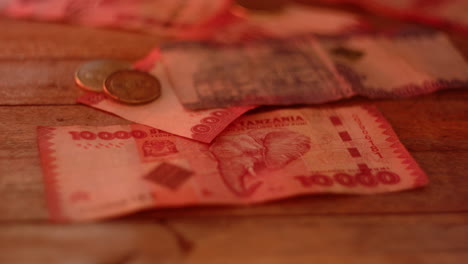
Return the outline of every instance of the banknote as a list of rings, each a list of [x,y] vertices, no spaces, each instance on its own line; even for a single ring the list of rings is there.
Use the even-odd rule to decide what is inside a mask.
[[[383,116],[373,106],[353,106],[337,108],[295,108],[265,111],[243,116],[234,122],[209,145],[190,140],[139,124],[94,127],[90,126],[38,127],[38,141],[49,209],[51,218],[56,221],[84,221],[122,215],[144,209],[198,205],[242,205],[280,199],[293,196],[317,193],[371,194],[405,190],[425,185],[429,180],[401,143]]]
[[[281,12],[269,13],[244,12],[232,0],[84,0],[5,0],[0,2],[0,12],[12,17],[52,21],[59,21],[101,27],[109,27],[148,32],[183,39],[207,39],[211,38],[228,39],[242,35],[251,35],[260,31],[278,35],[292,35],[304,32],[312,32],[324,34],[336,34],[346,31],[359,29],[363,27],[362,19],[349,13],[313,8],[304,5],[290,4]]]
[[[274,39],[254,41],[232,45],[215,45],[204,42],[190,42],[169,44],[162,46],[162,55],[175,91],[182,104],[189,109],[202,109],[237,105],[302,104],[321,103],[349,97],[358,94],[374,98],[411,96],[432,92],[439,89],[468,87],[468,64],[443,33],[424,30],[410,30],[389,34],[361,34],[333,37],[316,37],[309,35],[285,39]]]
[[[398,18],[403,19],[454,30],[468,35],[468,17],[467,13],[468,7],[468,1],[464,0],[400,0],[396,1],[380,0],[320,0],[324,2],[343,3],[352,3],[367,9],[375,13]]]
[[[185,109],[178,100],[172,89],[163,64],[159,63],[159,49],[156,48],[146,57],[136,62],[134,65],[137,69],[149,72],[159,79],[161,86],[161,96],[150,103],[141,105],[129,105],[120,103],[111,99],[104,93],[87,92],[78,98],[77,101],[84,104],[119,116],[128,120],[160,129],[170,133],[206,143],[209,143],[233,121],[241,115],[255,107],[253,106],[243,106],[193,111]]]
[[[137,30],[161,34],[172,34],[199,24],[207,22],[215,17],[228,11],[231,6],[231,0],[221,0],[217,1],[207,0],[26,0],[10,0],[4,6],[3,13],[10,16],[21,18],[30,18],[39,20],[58,21],[94,26],[98,26],[120,28],[130,30]]]
[[[358,16],[347,12],[296,3],[291,1],[279,10],[271,11],[263,11],[249,10],[234,4],[231,8],[230,12],[226,12],[215,19],[180,33],[176,38],[186,40],[206,40],[218,43],[260,39],[270,37],[282,38],[309,33],[324,35],[348,34],[354,32],[367,32],[370,28],[369,24],[364,20]]]
[[[445,34],[431,31],[409,30],[405,32],[400,32],[390,37],[363,37],[335,39],[321,38],[321,44],[326,49],[336,68],[352,87],[353,92],[371,98],[389,98],[406,97],[424,94],[443,89],[468,89],[468,64],[461,53],[453,46]]]
[[[369,26],[365,20],[354,14],[343,11],[318,7],[291,2],[278,12],[247,12],[243,15],[249,23],[257,26],[268,32],[272,36],[287,37],[309,33],[313,33],[326,35],[345,34],[355,31],[366,30]],[[234,10],[234,12],[242,13],[242,10]]]

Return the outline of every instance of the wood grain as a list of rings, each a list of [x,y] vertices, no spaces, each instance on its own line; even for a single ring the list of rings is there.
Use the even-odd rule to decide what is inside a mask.
[[[143,56],[161,41],[153,35],[104,29],[96,29],[70,25],[22,21],[0,18],[0,263],[96,263],[100,264],[175,263],[372,263],[464,263],[468,261],[468,144],[468,91],[444,91],[420,97],[397,100],[370,100],[359,98],[326,105],[331,106],[375,103],[392,125],[401,140],[428,175],[431,182],[427,187],[413,191],[371,196],[322,195],[296,198],[251,207],[222,207],[152,210],[101,223],[74,225],[53,225],[48,223],[36,142],[36,125],[109,125],[130,123],[121,118],[77,104],[75,99],[81,92],[73,82],[73,74],[77,65],[89,59],[100,58],[112,58],[133,61]],[[468,38],[451,34],[454,43],[468,60]],[[380,27],[396,26],[401,23],[367,14],[368,19]],[[349,6],[342,6],[341,10],[349,10],[362,14],[366,13]]]
[[[77,96],[82,92],[76,86],[74,80],[74,73],[76,69],[84,60],[29,60],[25,61],[15,60],[0,60],[0,76],[4,76],[0,88],[0,105],[20,105],[63,104],[75,104]]]
[[[102,224],[94,224],[66,226],[19,224],[8,224],[0,227],[0,263],[124,263],[131,264],[141,263],[263,263],[267,264],[284,263],[354,263],[358,264],[391,263],[445,263],[464,263],[468,256],[468,214],[454,214],[436,215],[429,214],[412,216],[355,216],[341,217],[323,216],[267,217],[201,217],[197,216],[165,219],[128,220]],[[74,260],[69,262],[63,260]]]
[[[160,41],[160,38],[153,35],[105,29],[98,29],[73,25],[50,23],[20,21],[6,18],[0,18],[0,30],[1,34],[0,49],[0,60],[53,59],[74,59],[107,58],[136,59],[142,57]]]

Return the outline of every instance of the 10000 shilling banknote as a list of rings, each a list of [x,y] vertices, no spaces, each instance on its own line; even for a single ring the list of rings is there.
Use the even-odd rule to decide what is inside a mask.
[[[77,101],[92,107],[109,112],[129,120],[163,130],[167,132],[206,143],[210,142],[220,133],[233,121],[241,115],[255,107],[251,106],[243,106],[194,111],[189,110],[184,108],[177,98],[167,78],[167,75],[162,64],[157,62],[159,51],[156,49],[145,58],[134,64],[137,69],[148,71],[159,79],[161,86],[161,96],[156,100],[150,103],[141,105],[127,105],[114,101],[103,93],[88,92],[79,97]]]
[[[77,126],[61,127],[38,127],[38,140],[50,215],[55,221],[81,221],[111,217],[149,208],[218,204],[249,204],[306,194],[323,193],[372,194],[415,188],[427,184],[427,177],[399,141],[388,123],[374,107],[315,108],[311,107],[270,111],[243,116],[234,122],[210,144],[200,143],[137,124],[100,127]]]
[[[238,105],[261,105],[270,104],[277,105],[321,103],[340,99],[359,94],[372,98],[412,96],[432,92],[439,89],[468,87],[468,65],[461,54],[456,50],[445,35],[441,33],[418,31],[410,31],[392,35],[358,35],[341,37],[317,38],[309,35],[285,40],[264,40],[235,45],[214,45],[206,43],[196,42],[168,44],[162,48],[162,57],[167,68],[175,91],[182,104],[189,109],[200,109]]]

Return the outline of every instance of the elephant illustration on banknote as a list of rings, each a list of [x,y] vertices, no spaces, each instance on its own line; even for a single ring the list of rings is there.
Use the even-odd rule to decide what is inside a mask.
[[[230,136],[230,135],[218,137],[209,148],[209,150],[216,160],[218,170],[226,186],[237,196],[244,197],[252,195],[255,191],[263,183],[259,180],[247,187],[246,179],[256,179],[259,172],[267,170],[277,170],[283,168],[291,162],[298,159],[310,150],[311,146],[311,141],[309,137],[294,131],[282,129],[268,130],[253,130],[248,133]]]

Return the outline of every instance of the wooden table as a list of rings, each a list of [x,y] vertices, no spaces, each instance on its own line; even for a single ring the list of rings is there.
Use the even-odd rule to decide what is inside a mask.
[[[153,36],[141,34],[54,24],[26,22],[0,18],[0,263],[116,263],[332,263],[468,263],[468,91],[445,91],[416,98],[397,100],[379,100],[374,102],[391,123],[401,140],[430,178],[430,184],[425,188],[411,191],[371,196],[338,196],[326,195],[305,197],[250,207],[170,209],[150,211],[111,221],[76,225],[53,225],[47,221],[41,172],[36,141],[36,126],[89,125],[125,124],[130,122],[76,103],[80,91],[74,84],[73,73],[78,64],[96,58],[113,58],[133,61],[145,55],[159,40]],[[455,42],[468,58],[468,38],[454,37]],[[332,105],[371,103],[368,99],[354,99]]]

